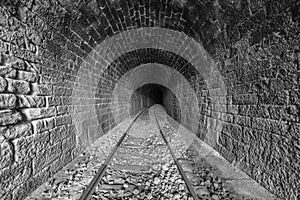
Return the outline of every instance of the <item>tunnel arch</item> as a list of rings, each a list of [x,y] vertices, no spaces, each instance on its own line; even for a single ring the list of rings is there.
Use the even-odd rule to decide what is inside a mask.
[[[158,104],[164,107],[166,106],[166,98],[170,97],[175,101],[176,105],[178,105],[177,109],[173,110],[178,112],[174,115],[170,115],[179,123],[180,123],[180,115],[181,111],[179,105],[179,101],[174,93],[168,88],[158,83],[143,83],[145,84],[141,85],[136,89],[134,89],[134,91],[130,96],[130,105],[131,107],[130,112],[133,113],[137,109],[133,108],[136,106],[134,98],[136,98],[136,96],[141,95],[142,97],[140,102],[138,102],[144,106],[141,107],[153,106],[151,105]]]
[[[153,82],[149,82],[145,81],[142,85],[138,84],[138,88],[134,89],[132,89],[133,91],[130,96],[129,100],[130,104],[130,113],[135,113],[137,109],[136,107],[141,107],[145,108],[149,107],[149,108],[154,105],[159,105],[164,108],[167,113],[174,120],[180,125],[181,123],[181,116],[182,110],[177,96],[173,92],[171,88],[165,87],[168,85],[164,85],[154,81]],[[181,131],[181,126],[176,126],[174,134],[175,135]],[[168,121],[168,117],[164,118]],[[138,99],[138,101],[135,100]],[[153,112],[153,110],[150,111]],[[189,146],[189,144],[186,145]]]
[[[132,99],[134,95],[138,95],[136,94],[138,93],[143,96],[145,96],[145,98],[143,98],[141,104],[146,106],[148,105],[150,106],[156,104],[160,104],[162,107],[163,105],[164,92],[169,89],[159,84],[155,83],[147,83],[149,84],[145,84],[136,89],[130,97],[130,102],[132,103],[134,102]],[[132,107],[135,105],[131,104],[131,110],[135,110]],[[148,101],[143,101],[145,100],[150,100]]]
[[[193,39],[188,37],[184,33],[166,29],[148,27],[125,31],[109,38],[94,48],[81,65],[78,72],[72,99],[74,105],[82,105],[79,107],[75,106],[73,112],[73,117],[80,143],[86,144],[92,138],[96,138],[116,125],[111,111],[111,107],[105,106],[110,104],[111,94],[103,94],[107,91],[112,91],[115,80],[126,70],[114,71],[112,63],[123,55],[129,55],[128,52],[140,51],[145,53],[150,52],[154,49],[154,51],[159,51],[174,52],[170,55],[178,55],[173,58],[177,58],[181,57],[188,61],[191,70],[194,66],[192,72],[201,73],[202,80],[196,77],[191,80],[192,85],[196,85],[197,81],[204,81],[205,87],[197,90],[197,94],[202,95],[202,91],[205,96],[209,95],[214,98],[209,98],[209,103],[218,104],[222,99],[218,96],[226,96],[226,90],[222,77],[216,65],[213,60],[200,44]],[[206,117],[202,117],[200,120],[204,123],[198,130],[206,130],[207,123],[211,123]],[[101,95],[97,89],[98,83],[102,84]],[[134,64],[140,59],[131,58],[130,62]],[[88,107],[88,111],[78,112],[83,107]],[[201,136],[205,137],[207,131],[201,131]],[[77,95],[84,92],[84,98]],[[214,138],[211,142],[215,144],[217,140]],[[97,113],[101,112],[101,117],[99,118]],[[100,99],[94,95],[100,94]],[[99,133],[98,129],[105,131]],[[110,77],[108,82],[105,77],[106,77]],[[86,133],[93,136],[87,137]],[[182,69],[188,69],[181,65]],[[88,88],[88,90],[82,90],[82,88]],[[98,108],[96,101],[100,103]],[[91,105],[96,105],[96,108]],[[89,100],[90,102],[86,105]],[[82,137],[85,139],[80,139]]]
[[[98,90],[95,95],[96,99],[96,104],[102,101],[102,98],[97,98],[99,94],[100,96],[104,94],[108,96],[111,96],[118,82],[126,73],[128,71],[134,70],[135,68],[148,63],[159,64],[160,68],[162,65],[167,66],[173,70],[167,73],[162,70],[157,72],[152,66],[152,71],[157,73],[152,73],[148,70],[149,77],[143,77],[150,83],[152,78],[154,84],[156,80],[160,83],[155,77],[156,76],[160,77],[160,74],[164,74],[166,79],[168,76],[168,74],[174,75],[174,81],[169,76],[168,80],[167,78],[168,86],[174,93],[177,87],[185,87],[186,89],[193,90],[193,93],[197,93],[197,91],[207,87],[205,81],[198,71],[188,61],[181,57],[171,52],[166,51],[159,49],[151,49],[139,49],[135,51],[131,51],[118,58],[110,65],[106,68],[102,74],[106,78],[101,80],[97,86]],[[195,104],[199,105],[196,99],[199,98],[195,95],[193,100],[191,103],[195,102]],[[114,120],[120,118],[117,116],[111,116]],[[191,84],[192,81],[197,82],[197,87],[195,87],[196,84]],[[119,73],[113,73],[117,71],[114,69],[120,69]],[[196,128],[192,128],[193,132],[197,132]],[[183,75],[178,79],[178,73]],[[129,117],[131,114],[127,113],[126,117]],[[122,91],[117,91],[122,95]],[[198,107],[195,107],[196,111],[198,111]],[[115,91],[114,94],[118,94]],[[110,104],[108,101],[108,107]],[[195,127],[192,124],[191,127]],[[185,123],[186,125],[189,123]]]
[[[165,65],[152,63],[148,63],[136,67],[132,69],[122,76],[116,85],[113,91],[113,105],[121,105],[130,106],[130,100],[129,98],[136,89],[142,86],[147,84],[154,83],[161,85],[169,89],[176,97],[179,101],[179,105],[175,105],[174,107],[167,107],[166,110],[170,114],[172,109],[180,109],[181,117],[181,123],[187,127],[195,133],[198,131],[198,126],[200,115],[200,111],[199,107],[203,106],[201,102],[191,84],[183,75],[173,68]],[[128,109],[123,113],[126,117],[130,117],[131,114]],[[116,121],[118,121],[119,114],[114,114]],[[194,112],[190,112],[189,107],[193,107]],[[116,109],[115,112],[119,112]],[[175,116],[171,116],[175,118]]]
[[[220,32],[218,26],[215,22],[219,13],[224,5],[221,6],[218,2],[212,1],[205,1],[207,2],[188,0],[186,1],[178,0],[146,1],[118,1],[101,0],[97,1],[91,1],[86,3],[80,2],[78,5],[79,15],[75,16],[70,11],[74,9],[71,5],[61,2],[68,12],[63,17],[66,22],[72,19],[71,23],[69,24],[70,28],[76,32],[92,49],[98,44],[104,41],[108,38],[112,37],[118,34],[129,30],[150,27],[157,27],[161,29],[167,29],[181,32],[199,43],[203,44],[205,48],[210,54],[214,54],[214,48],[216,45],[216,39]],[[68,38],[73,38],[68,31],[64,31],[63,35]],[[94,37],[88,39],[83,31],[85,30]],[[226,6],[226,9],[234,10],[231,6]],[[146,14],[147,17],[139,17]],[[137,15],[133,14],[137,11]],[[92,26],[92,30],[88,28]],[[134,8],[131,10],[128,8]]]

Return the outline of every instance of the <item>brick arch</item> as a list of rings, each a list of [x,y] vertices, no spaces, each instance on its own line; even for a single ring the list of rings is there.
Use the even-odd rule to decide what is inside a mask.
[[[70,41],[67,48],[74,53],[83,57],[89,54],[91,50],[108,38],[129,30],[141,28],[152,27],[163,28],[180,32],[189,37],[202,44],[206,51],[213,57],[222,59],[228,52],[221,51],[235,51],[231,47],[235,42],[253,32],[251,35],[251,44],[256,44],[264,39],[257,31],[263,29],[261,25],[268,23],[267,17],[258,17],[254,14],[265,6],[269,9],[284,8],[290,6],[294,2],[277,2],[278,5],[273,7],[271,3],[267,1],[263,2],[233,2],[225,0],[214,1],[192,0],[130,0],[126,1],[94,0],[86,1],[76,0],[68,1],[58,0],[44,5],[39,5],[43,8],[39,12],[39,17],[52,24],[51,29],[55,31],[55,37],[49,41],[48,49],[53,53],[63,55],[65,51],[61,47],[65,45],[66,40]],[[266,35],[270,35],[273,28],[269,27],[264,30]],[[54,19],[49,19],[49,15],[58,17]],[[78,45],[82,51],[76,49]],[[253,25],[251,19],[256,22]],[[275,13],[269,12],[270,16]]]
[[[76,127],[77,134],[84,142],[78,142],[87,145],[89,142],[103,134],[115,125],[114,121],[108,122],[112,119],[111,110],[105,104],[109,103],[110,98],[109,94],[103,94],[107,91],[113,90],[114,80],[127,70],[122,68],[116,70],[116,66],[120,65],[118,58],[122,58],[122,56],[127,55],[128,63],[139,63],[138,59],[133,59],[134,55],[126,54],[129,52],[133,52],[139,49],[148,49],[149,52],[152,49],[158,49],[169,53],[165,54],[168,59],[162,59],[168,66],[173,58],[175,65],[189,81],[193,85],[198,85],[197,81],[204,82],[205,88],[199,88],[196,93],[199,94],[202,92],[208,97],[208,93],[212,98],[205,100],[217,104],[220,100],[219,96],[226,96],[226,91],[222,77],[219,72],[217,66],[213,60],[205,50],[198,42],[181,32],[168,29],[154,28],[150,27],[148,28],[141,28],[122,32],[107,39],[90,51],[81,64],[78,69],[74,87],[72,93],[72,104],[75,105],[72,115],[72,119]],[[143,60],[156,58],[152,56],[148,58],[141,53],[140,55]],[[101,92],[97,89],[99,82],[103,82]],[[98,113],[101,109],[101,123],[99,123]],[[202,79],[195,79],[197,74],[201,74]],[[198,129],[204,130],[208,126],[204,125]],[[146,50],[142,53],[149,55]],[[201,118],[202,122],[208,119]],[[87,137],[88,133],[94,136]],[[99,130],[105,130],[102,134]],[[96,93],[100,94],[97,98]],[[101,102],[97,105],[96,101]],[[189,62],[183,62],[184,59]]]
[[[135,102],[132,102],[130,98],[135,91],[143,85],[152,84],[157,84],[163,86],[168,89],[169,92],[164,93],[165,110],[174,118],[178,117],[174,115],[177,111],[181,113],[181,120],[178,122],[190,130],[194,133],[198,132],[198,128],[200,111],[204,104],[203,100],[199,98],[200,94],[195,91],[192,85],[183,75],[173,68],[166,65],[151,63],[147,63],[133,68],[121,77],[112,93],[112,105],[114,105],[112,111],[114,118],[117,122],[123,118],[127,118],[131,116],[131,111],[134,113],[145,106],[150,106],[152,103],[141,104],[141,102],[150,102],[151,98],[144,98],[143,93],[135,93]],[[194,112],[189,112],[191,107]],[[201,89],[201,85],[199,83],[199,90]],[[174,99],[177,103],[173,104]],[[183,127],[179,127],[180,131]],[[132,110],[132,106],[135,108]],[[195,137],[195,134],[191,138]]]
[[[114,86],[123,75],[128,71],[134,68],[143,64],[152,63],[156,63],[166,65],[172,68],[180,73],[190,82],[194,78],[198,77],[198,81],[204,82],[204,79],[200,73],[191,63],[184,58],[172,52],[160,49],[148,48],[144,49],[139,49],[125,53],[112,62],[102,73],[102,77],[106,77],[101,81],[99,81],[98,88],[104,87],[110,91],[114,88]],[[193,85],[195,90],[196,85]]]
[[[177,0],[138,0],[121,1],[99,0],[94,0],[81,3],[74,9],[72,5],[61,2],[64,7],[67,7],[70,12],[65,14],[63,22],[68,22],[72,17],[73,19],[70,24],[71,31],[76,32],[92,49],[98,44],[111,37],[124,31],[145,27],[158,27],[181,32],[197,41],[202,43],[209,52],[213,53],[217,37],[220,33],[220,24],[216,23],[221,6],[219,4],[212,1],[205,1],[207,2],[190,0],[185,1]],[[62,34],[69,38],[73,38],[67,31]],[[74,10],[77,10],[76,14],[74,14]]]
[[[203,77],[196,69],[192,64],[182,57],[172,52],[160,49],[148,48],[146,49],[139,49],[125,53],[112,62],[102,73],[103,78],[99,80],[97,87],[97,91],[95,95],[96,100],[95,101],[99,124],[101,124],[102,132],[107,132],[110,128],[115,126],[118,122],[115,122],[115,118],[121,118],[118,116],[113,116],[114,105],[112,105],[114,100],[113,93],[116,86],[119,81],[127,72],[131,71],[140,66],[146,64],[150,63],[161,64],[170,67],[173,71],[177,71],[186,80],[185,87],[192,89],[194,94],[201,89],[207,87]],[[108,112],[102,113],[101,111],[106,108]],[[178,85],[181,83],[177,83],[175,79],[173,83]],[[155,80],[155,76],[149,79]],[[200,101],[200,98],[194,101]],[[100,109],[97,109],[98,105]],[[102,102],[105,100],[105,103]],[[192,130],[195,132],[196,130]]]

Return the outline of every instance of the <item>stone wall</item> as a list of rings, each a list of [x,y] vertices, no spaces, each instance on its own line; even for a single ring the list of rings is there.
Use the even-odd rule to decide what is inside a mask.
[[[222,75],[224,76],[227,90],[227,102],[224,106],[227,112],[220,112],[221,110],[213,107],[216,105],[210,105],[211,114],[217,112],[218,120],[226,116],[226,122],[221,130],[218,144],[215,148],[224,156],[273,193],[284,199],[296,199],[299,194],[297,187],[300,178],[299,169],[300,164],[299,133],[300,112],[299,101],[300,72],[299,63],[299,29],[299,4],[289,7],[289,0],[265,5],[261,4],[261,9],[257,9],[253,4],[249,11],[258,13],[246,23],[239,25],[231,35],[233,43],[216,50]],[[228,40],[230,31],[222,33],[224,41]],[[252,27],[251,31],[246,32],[243,28],[247,24]],[[267,20],[260,24],[256,23],[257,18]],[[232,38],[240,36],[238,40]],[[294,15],[296,9],[298,14]]]
[[[166,91],[165,94],[164,102],[164,106],[168,115],[169,115],[180,124],[181,122],[181,116],[180,105],[178,100],[175,95],[172,91]]]
[[[153,98],[152,100],[151,97],[145,95],[143,91],[139,90],[141,89],[139,87],[132,95],[130,98],[130,113],[133,115],[137,113],[139,111],[144,108],[149,107],[154,104]]]
[[[38,15],[42,10],[43,5],[32,4],[32,1],[25,1],[21,4],[16,1],[0,1],[0,123],[0,149],[1,153],[0,158],[0,199],[22,199],[31,191],[46,180],[60,168],[70,161],[76,153],[74,127],[71,122],[71,118],[69,114],[70,107],[71,78],[71,73],[66,64],[56,56],[46,50],[50,44],[48,39],[53,38],[52,31],[56,29],[56,24],[51,24],[49,20],[55,22],[55,18]]]
[[[0,0],[0,189],[0,199],[22,199],[59,169],[75,157],[95,139],[100,137],[126,117],[126,113],[130,108],[130,103],[126,102],[121,107],[113,104],[112,91],[118,81],[127,71],[146,63],[159,63],[172,67],[184,76],[193,89],[184,92],[187,103],[190,95],[196,93],[198,102],[198,118],[189,118],[188,111],[192,114],[195,107],[188,104],[180,108],[184,125],[191,129],[197,124],[197,135],[220,152],[225,157],[271,191],[282,198],[296,198],[299,175],[299,134],[300,130],[299,107],[299,51],[299,0],[261,0],[239,1],[217,0],[182,1],[178,0],[133,0],[123,1],[95,0],[90,1],[72,0]],[[134,97],[135,112],[141,108],[140,97]],[[164,28],[138,31],[143,27]],[[210,67],[214,62],[217,67]],[[209,54],[203,53],[203,48]],[[109,43],[112,37],[114,42]],[[185,88],[178,87],[179,91]]]

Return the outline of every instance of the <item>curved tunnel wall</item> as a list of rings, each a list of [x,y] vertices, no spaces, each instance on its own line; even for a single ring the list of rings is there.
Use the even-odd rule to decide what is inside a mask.
[[[180,124],[182,123],[181,120],[181,110],[179,102],[176,96],[172,91],[168,90],[166,90],[164,96],[165,94],[163,101],[163,106],[165,107],[167,114],[168,114],[175,120]]]
[[[184,117],[181,119],[181,123],[190,129],[194,133],[198,132],[199,118],[201,114],[200,114],[199,108],[201,105],[195,92],[201,88],[200,83],[203,83],[202,77],[198,77],[199,83],[198,87],[193,89],[192,86],[184,75],[175,70],[176,65],[169,61],[171,67],[165,65],[154,63],[144,64],[137,67],[133,68],[124,74],[117,83],[113,92],[113,104],[117,108],[124,105],[131,105],[129,97],[134,93],[134,91],[144,85],[151,84],[158,84],[166,88],[172,92],[176,97],[179,101],[178,105]],[[127,108],[127,112],[123,113],[124,117],[130,117],[131,114]],[[136,108],[136,106],[141,105],[142,99],[141,99],[134,104]],[[113,116],[116,120],[120,114],[118,113]],[[190,107],[193,107],[194,112],[190,112]],[[190,69],[192,72],[196,69],[192,68]],[[170,106],[165,105],[167,109]],[[152,51],[151,55],[155,55]],[[141,97],[138,95],[134,97]],[[128,66],[126,63],[124,66]]]
[[[181,1],[177,0],[143,1],[108,1],[104,0],[80,1],[44,0],[46,1],[17,1],[0,1],[0,100],[0,189],[0,198],[21,199],[81,152],[93,139],[98,138],[125,117],[130,105],[125,102],[123,107],[113,106],[111,92],[118,74],[125,74],[128,69],[120,67],[123,63],[109,65],[127,52],[148,48],[171,52],[176,55],[168,60],[157,59],[156,63],[166,62],[180,66],[177,70],[183,74],[189,74],[190,69],[179,61],[181,56],[195,68],[201,77],[187,78],[199,102],[199,125],[197,135],[215,148],[226,158],[235,164],[268,189],[282,198],[296,197],[297,185],[299,178],[299,134],[300,130],[299,107],[299,1],[268,0],[264,1]],[[128,63],[141,63],[138,59],[129,59]],[[113,117],[115,112],[120,113],[119,117]],[[84,120],[82,116],[88,116],[88,120]],[[138,56],[150,56],[142,53]]]

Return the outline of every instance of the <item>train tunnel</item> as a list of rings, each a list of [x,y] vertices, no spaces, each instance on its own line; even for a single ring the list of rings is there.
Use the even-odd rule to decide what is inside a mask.
[[[164,91],[166,88],[160,85],[156,84],[148,84],[141,87],[140,86],[140,91],[142,95],[145,95],[148,100],[149,98],[153,105],[154,104],[158,104],[163,105],[164,93]]]
[[[138,109],[135,108],[141,104],[143,108],[144,107],[151,106],[157,104],[158,104],[164,107],[169,115],[173,117],[172,118],[180,123],[180,107],[178,99],[172,91],[166,87],[162,85],[153,83],[149,83],[151,84],[146,84],[136,89],[132,95],[130,99],[131,101],[131,108],[132,112],[130,113],[134,113],[133,111]],[[136,98],[140,98],[140,101],[137,101]]]
[[[155,110],[165,114],[158,116],[158,121],[166,119],[170,125],[161,125],[165,133],[172,130],[182,136],[182,141],[190,139],[190,147],[197,142],[210,151],[204,156],[200,156],[201,152],[193,156],[193,163],[210,158],[202,168],[192,169],[189,173],[197,171],[207,177],[215,173],[213,177],[199,183],[196,191],[202,191],[199,199],[238,199],[243,197],[223,196],[221,182],[232,181],[224,190],[233,191],[235,187],[244,188],[236,191],[244,194],[246,199],[299,199],[300,161],[300,31],[299,24],[300,2],[295,0],[93,0],[0,0],[0,189],[0,199],[52,199],[59,198],[39,191],[57,177],[68,177],[80,179],[65,168],[92,152],[96,143],[101,147],[109,149],[114,147],[110,136],[116,133],[112,138],[120,137],[115,131],[126,125],[141,113],[142,118],[136,120],[144,132],[152,128],[144,123],[154,123]],[[69,196],[77,192],[70,189],[57,188],[53,190],[69,194],[68,199],[77,199]],[[184,199],[189,197],[173,192],[169,199]],[[139,199],[163,199],[163,197],[142,196],[138,188]],[[230,178],[233,172],[245,180],[241,183]],[[236,169],[227,173],[220,173],[224,168]],[[89,186],[86,180],[79,193]],[[160,185],[153,176],[153,185]],[[166,141],[173,138],[168,134]],[[44,197],[34,197],[42,193]],[[111,151],[106,150],[105,157]]]

